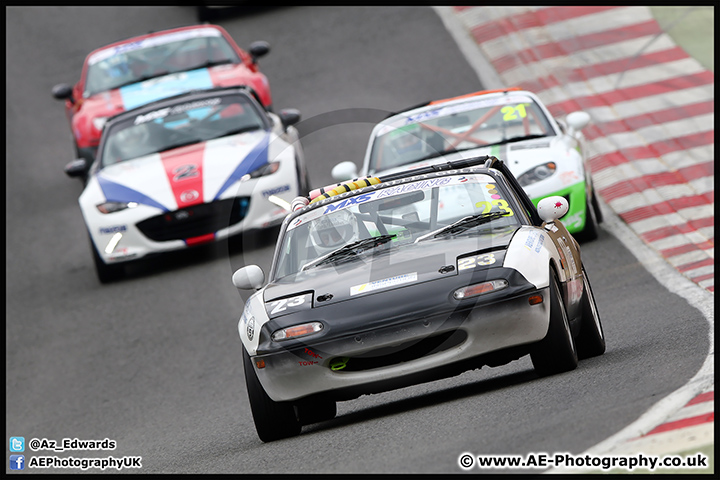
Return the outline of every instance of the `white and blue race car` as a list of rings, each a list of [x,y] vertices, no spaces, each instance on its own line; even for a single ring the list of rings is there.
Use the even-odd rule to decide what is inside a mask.
[[[65,172],[72,177],[87,177],[86,187],[78,199],[89,235],[98,278],[104,283],[123,277],[126,263],[152,255],[217,241],[247,231],[260,230],[279,225],[289,212],[291,199],[309,191],[309,180],[297,130],[293,125],[300,120],[298,110],[286,109],[276,114],[266,111],[243,86],[186,93],[119,114],[108,121],[103,131],[97,157],[91,165],[82,157],[67,165]]]
[[[267,283],[264,272],[257,265],[247,265],[233,273],[233,284],[239,289],[257,290],[247,299],[238,327],[243,350],[245,378],[255,425],[260,439],[266,442],[299,434],[302,426],[335,417],[336,402],[446,377],[484,366],[499,366],[529,354],[540,376],[573,370],[580,359],[599,355],[605,352],[604,333],[577,242],[558,219],[567,212],[567,200],[558,196],[544,198],[536,208],[505,164],[494,157],[484,156],[394,174],[357,180],[311,199],[296,199],[297,208],[283,221]]]
[[[448,99],[433,101],[390,116],[374,127],[360,173],[353,162],[344,162],[333,168],[333,177],[341,182],[358,176],[387,174],[437,163],[484,155],[494,155],[505,162],[536,205],[540,199],[552,195],[564,196],[569,204],[569,211],[562,220],[568,231],[583,241],[594,240],[598,234],[598,224],[602,222],[602,215],[588,166],[588,150],[582,130],[591,119],[586,112],[579,111],[571,113],[563,120],[555,119],[535,94],[516,88],[483,91]]]

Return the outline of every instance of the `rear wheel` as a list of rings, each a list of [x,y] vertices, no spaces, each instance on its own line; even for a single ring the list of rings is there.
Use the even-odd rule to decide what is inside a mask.
[[[550,324],[545,338],[536,345],[531,353],[531,359],[536,372],[543,377],[576,369],[578,363],[577,351],[570,327],[566,310],[555,271],[552,269],[550,280]]]
[[[298,435],[301,430],[301,425],[297,417],[293,404],[288,402],[275,402],[267,395],[258,378],[249,355],[243,348],[243,360],[246,385],[254,421],[259,438],[264,442],[269,442]]]
[[[97,250],[91,237],[90,239],[90,245],[92,250],[93,258],[97,276],[100,282],[104,284],[113,282],[119,280],[125,276],[125,266],[121,264],[109,265],[104,262]]]
[[[582,313],[580,331],[577,340],[577,345],[578,355],[580,359],[588,358],[600,355],[604,353],[606,348],[604,333],[594,297],[584,266],[582,268],[584,292],[582,302]]]

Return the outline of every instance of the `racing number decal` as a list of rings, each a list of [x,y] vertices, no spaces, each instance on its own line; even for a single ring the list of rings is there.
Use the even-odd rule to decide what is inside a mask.
[[[195,177],[199,175],[198,169],[197,165],[191,164],[181,165],[173,169],[173,181],[175,182],[189,178]]]
[[[302,295],[294,297],[288,298],[278,300],[270,303],[272,310],[270,311],[270,315],[277,314],[285,310],[289,307],[293,307],[298,306],[304,303],[306,295]]]
[[[495,263],[496,259],[493,253],[488,253],[479,255],[466,257],[458,259],[458,269],[459,271],[472,268],[479,266],[490,265]]]
[[[496,206],[507,213],[507,216],[511,216],[515,214],[514,213],[505,200],[499,199],[495,199],[490,202],[484,201],[477,202],[475,205],[476,208],[483,208],[483,213],[488,213],[492,208],[492,206]]]
[[[511,121],[516,120],[519,118],[524,118],[528,115],[525,108],[525,104],[519,104],[515,106],[507,106],[502,108],[501,111],[503,115],[503,121]]]

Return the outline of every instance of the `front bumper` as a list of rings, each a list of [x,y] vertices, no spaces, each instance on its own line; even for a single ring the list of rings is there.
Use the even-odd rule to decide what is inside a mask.
[[[272,195],[280,198],[289,204],[298,193],[297,176],[292,162],[283,162],[279,170],[273,174],[255,179],[228,190],[229,196],[210,203],[206,203],[174,211],[163,211],[155,207],[143,205],[109,214],[101,214],[95,205],[97,201],[81,198],[81,207],[88,230],[99,254],[105,263],[114,264],[141,259],[148,256],[174,251],[222,240],[248,231],[264,229],[280,224],[290,211],[269,200]]]
[[[486,365],[501,365],[529,353],[531,346],[545,337],[549,324],[549,297],[546,288],[539,290],[532,288],[510,298],[505,297],[491,303],[475,303],[475,299],[466,300],[471,305],[427,316],[409,316],[409,320],[379,328],[374,328],[349,334],[327,337],[252,357],[254,367],[259,379],[269,396],[276,401],[290,401],[317,394],[340,400],[354,398],[362,394],[375,393],[442,378]],[[527,298],[540,293],[545,300],[541,304],[530,305]]]

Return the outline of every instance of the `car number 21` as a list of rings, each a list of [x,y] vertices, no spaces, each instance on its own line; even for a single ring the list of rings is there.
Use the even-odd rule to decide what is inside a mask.
[[[478,266],[490,265],[495,263],[496,259],[493,253],[487,253],[489,254],[484,254],[466,257],[458,259],[458,271],[477,267]]]

